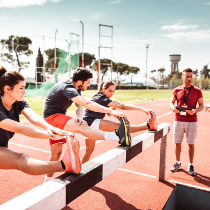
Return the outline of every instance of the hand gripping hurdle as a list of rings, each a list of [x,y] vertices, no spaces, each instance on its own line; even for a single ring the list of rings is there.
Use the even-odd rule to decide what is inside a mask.
[[[13,209],[18,210],[38,210],[42,209],[47,210],[57,210],[61,209],[85,192],[111,174],[119,168],[153,144],[161,138],[160,153],[159,181],[165,181],[165,164],[167,136],[170,130],[170,123],[163,123],[157,126],[157,132],[146,132],[136,137],[132,140],[131,146],[127,147],[123,146],[119,146],[115,148],[108,151],[84,164],[81,172],[79,175],[71,174],[66,173],[21,195],[5,203],[0,206],[0,210],[9,210]]]

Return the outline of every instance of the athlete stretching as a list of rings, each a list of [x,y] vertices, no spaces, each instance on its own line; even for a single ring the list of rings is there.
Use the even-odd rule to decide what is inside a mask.
[[[123,118],[126,118],[125,114],[121,113],[109,108],[100,105],[92,101],[90,101],[81,96],[81,90],[84,91],[90,86],[90,80],[93,76],[91,72],[84,68],[78,68],[74,73],[72,79],[68,78],[59,82],[53,86],[48,95],[45,102],[44,111],[44,117],[46,121],[53,126],[62,129],[66,131],[75,133],[79,133],[91,140],[98,140],[115,141],[125,145],[130,145],[130,140],[129,127],[128,122]],[[119,127],[119,132],[106,132],[94,129],[89,127],[86,122],[82,118],[82,107],[97,112],[112,114],[114,116],[118,118],[122,117],[121,123]],[[62,151],[63,142],[64,144],[67,140],[65,139],[61,140],[55,141],[50,140],[51,152],[50,161],[55,161],[59,159]],[[77,118],[74,119],[66,115],[67,109],[71,106],[73,102],[75,103],[76,111]],[[45,182],[49,181],[52,178],[53,174],[52,172],[45,177]]]
[[[151,130],[156,130],[156,119],[155,114],[152,110],[148,109],[145,109],[137,106],[124,104],[118,103],[120,102],[112,101],[110,98],[114,95],[115,89],[115,84],[110,80],[105,82],[101,83],[100,87],[92,97],[91,101],[95,102],[101,105],[106,107],[110,107],[114,109],[131,110],[142,111],[146,113],[151,115],[151,117],[147,122],[147,123],[139,125],[131,125],[130,128],[130,133],[136,132],[148,129]],[[98,129],[111,132],[118,128],[120,123],[115,122],[108,120],[104,120],[105,114],[103,113],[95,112],[88,109],[84,110],[83,118],[88,124],[89,126],[98,130]],[[82,163],[89,161],[91,155],[94,149],[95,145],[95,141],[90,141],[90,139],[85,138],[86,142],[86,150],[84,154],[82,159]],[[112,114],[108,114],[109,116]]]
[[[42,117],[37,114],[30,108],[28,104],[23,98],[25,93],[25,79],[19,72],[13,71],[7,71],[4,67],[0,66],[0,169],[8,170],[9,169],[15,169],[31,175],[40,175],[48,173],[65,171],[66,172],[74,173],[78,174],[82,170],[75,163],[79,156],[71,153],[72,147],[76,147],[79,142],[75,141],[73,137],[71,137],[71,142],[70,146],[67,142],[67,148],[64,156],[61,161],[53,161],[53,162],[37,160],[35,159],[29,158],[27,154],[20,152],[15,151],[8,148],[8,143],[15,133],[19,133],[30,137],[44,139],[49,139],[50,137],[54,140],[62,139],[63,138],[67,138],[67,133],[61,130],[50,125],[44,121]],[[19,123],[19,116],[21,113],[32,123],[35,125],[45,129],[46,130],[42,130],[35,128]]]

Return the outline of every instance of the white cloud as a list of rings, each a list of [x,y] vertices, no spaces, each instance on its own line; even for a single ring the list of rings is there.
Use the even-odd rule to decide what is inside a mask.
[[[0,21],[1,20],[9,19],[7,17],[0,17]]]
[[[165,37],[176,40],[188,40],[190,41],[195,40],[200,41],[205,40],[209,40],[210,38],[210,30],[199,30],[201,31],[197,30],[199,31],[182,32],[178,32],[170,34],[168,34],[162,35]]]
[[[104,14],[105,13],[99,13],[92,15],[90,18],[90,19],[97,20],[101,18]]]
[[[121,3],[121,0],[117,0],[113,1],[110,1],[106,4],[116,4]]]
[[[75,22],[79,22],[81,20],[79,19],[74,19],[71,21]]]
[[[0,7],[7,7],[12,8],[19,7],[23,7],[35,5],[41,5],[39,6],[43,5],[48,2],[52,2],[57,3],[63,0],[0,0]]]
[[[207,2],[203,4],[208,5],[210,6],[210,2]]]
[[[180,21],[180,23],[177,23],[173,25],[165,25],[161,27],[161,30],[166,30],[170,31],[172,30],[177,31],[181,30],[194,29],[198,27],[197,25],[193,25],[191,24],[187,25],[183,25]]]

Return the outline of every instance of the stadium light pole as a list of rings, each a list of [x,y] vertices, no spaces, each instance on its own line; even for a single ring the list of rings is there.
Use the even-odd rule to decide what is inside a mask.
[[[79,22],[82,24],[82,67],[84,67],[84,25],[82,21]]]
[[[56,34],[58,30],[58,28],[55,32],[55,43],[54,56],[54,73],[56,70]]]
[[[69,59],[68,64],[68,72],[70,77],[71,77],[70,64],[70,44],[65,38],[65,40],[68,44],[68,52],[69,58],[68,61]]]
[[[14,39],[18,36],[14,36],[12,39],[12,55],[13,67],[13,71],[14,69]]]
[[[146,86],[148,90],[147,81],[147,64],[148,56],[148,52],[149,44],[146,44]]]

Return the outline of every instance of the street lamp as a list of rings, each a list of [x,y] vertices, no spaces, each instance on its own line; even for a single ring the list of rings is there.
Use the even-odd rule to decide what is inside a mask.
[[[84,25],[82,21],[79,22],[82,24],[82,65],[80,66],[84,67]]]
[[[12,39],[12,53],[13,67],[13,71],[14,69],[14,39],[18,36],[14,36]]]
[[[77,67],[79,67],[79,39],[79,35],[74,33],[70,33],[70,45],[70,47],[72,43],[77,43],[78,45],[78,54]],[[78,40],[78,41],[71,41],[72,40],[71,37],[73,35],[77,36]],[[70,52],[70,54],[71,54],[71,53]]]
[[[147,81],[147,66],[148,52],[149,44],[146,44],[146,86],[148,90]]]
[[[56,70],[56,34],[58,30],[58,28],[55,33],[55,43],[54,56],[54,73]]]

